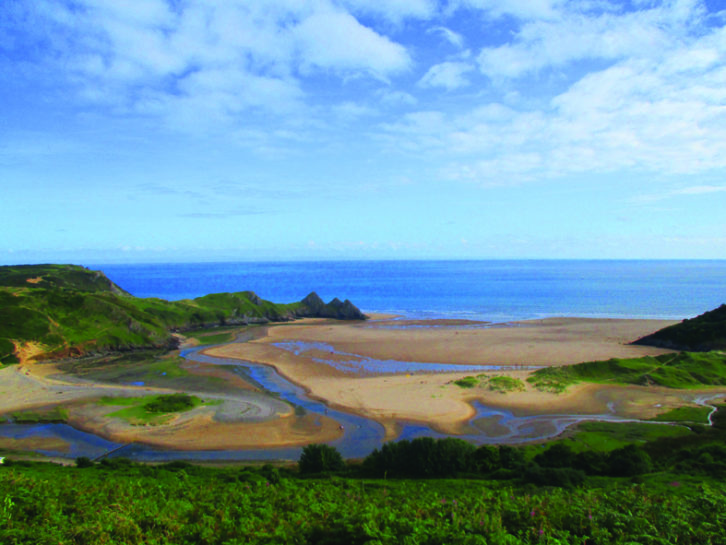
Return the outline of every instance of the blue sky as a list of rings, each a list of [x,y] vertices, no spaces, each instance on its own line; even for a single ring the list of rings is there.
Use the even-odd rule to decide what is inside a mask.
[[[510,0],[386,0],[218,0],[43,0],[2,0],[0,12],[0,263],[60,262],[91,263],[303,259],[578,258],[724,258],[726,250],[726,4],[723,0],[622,1]]]

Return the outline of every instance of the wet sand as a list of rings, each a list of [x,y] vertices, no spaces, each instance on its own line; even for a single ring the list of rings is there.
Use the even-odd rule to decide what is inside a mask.
[[[19,366],[11,366],[0,370],[0,415],[18,411],[41,411],[59,405],[69,409],[69,424],[78,429],[95,434],[115,442],[138,442],[154,446],[186,450],[210,450],[277,447],[302,445],[312,442],[326,442],[334,440],[343,435],[337,422],[329,418],[310,415],[296,416],[290,406],[276,399],[252,392],[254,388],[226,370],[214,370],[212,366],[200,366],[195,372],[226,378],[227,384],[240,382],[237,395],[214,396],[207,393],[188,392],[201,398],[214,399],[224,402],[219,406],[199,408],[173,417],[166,424],[155,426],[136,426],[117,418],[109,418],[104,415],[122,408],[95,404],[95,400],[105,396],[136,397],[172,393],[170,389],[142,386],[126,386],[74,380],[64,381],[59,369],[53,364],[27,362]],[[13,441],[3,438],[0,447],[32,450],[35,440]]]
[[[141,443],[155,447],[179,450],[235,450],[278,447],[299,446],[314,442],[330,442],[343,435],[337,422],[324,416],[312,415],[297,416],[293,413],[253,422],[246,422],[241,419],[230,422],[215,421],[215,411],[211,408],[204,408],[177,415],[164,425],[156,426],[132,425],[119,419],[106,418],[106,414],[119,408],[100,407],[88,408],[81,407],[71,411],[70,422],[74,427],[99,435],[118,443]]]

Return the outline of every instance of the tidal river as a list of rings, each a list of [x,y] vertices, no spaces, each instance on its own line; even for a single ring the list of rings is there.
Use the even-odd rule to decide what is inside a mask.
[[[165,450],[134,443],[130,444],[113,443],[98,436],[80,431],[66,424],[10,424],[0,425],[0,436],[19,439],[28,438],[57,438],[68,444],[68,448],[61,450],[37,449],[42,454],[73,459],[82,456],[97,459],[108,457],[123,457],[138,461],[159,461],[190,460],[207,461],[298,460],[302,447],[214,451],[210,450],[188,451]],[[345,458],[362,458],[383,444],[384,428],[376,421],[330,408],[323,403],[309,398],[303,389],[278,374],[272,367],[205,355],[200,352],[209,346],[183,350],[181,356],[192,361],[235,367],[237,372],[266,391],[310,413],[324,415],[334,419],[344,425],[344,436],[330,444],[338,449]],[[613,421],[632,421],[611,414],[589,415],[570,414],[525,416],[519,417],[506,410],[494,409],[475,402],[477,413],[470,423],[467,434],[459,437],[477,444],[517,443],[554,437],[571,425],[586,420]],[[425,425],[402,422],[400,439],[412,439],[418,437],[447,437]]]

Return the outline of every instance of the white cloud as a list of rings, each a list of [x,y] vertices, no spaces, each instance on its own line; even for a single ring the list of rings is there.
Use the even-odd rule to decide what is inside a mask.
[[[38,38],[55,49],[39,61],[58,71],[75,85],[82,99],[102,103],[124,113],[135,112],[165,116],[174,125],[192,127],[192,117],[201,117],[201,125],[234,120],[246,107],[287,114],[305,104],[302,79],[316,72],[331,73],[339,77],[366,76],[382,79],[409,68],[411,60],[405,48],[360,23],[352,15],[333,6],[333,0],[305,3],[290,0],[217,2],[193,0],[175,6],[163,0],[135,0],[127,2],[104,2],[100,0],[79,0],[72,10],[66,3],[58,0],[31,4],[23,8],[29,19],[38,23]],[[409,13],[421,13],[426,1],[409,4]],[[406,2],[399,2],[394,9],[406,14]]]
[[[366,71],[381,76],[405,70],[410,66],[410,59],[404,47],[362,25],[349,13],[334,11],[317,12],[307,18],[296,27],[293,32],[301,52],[301,62],[303,67],[310,66],[326,69]]]
[[[566,2],[563,0],[509,0],[505,1],[497,0],[460,0],[452,2],[453,5],[480,9],[485,11],[495,17],[499,17],[507,15],[526,20],[533,19],[544,19],[557,18],[559,13],[560,6]]]
[[[384,127],[390,145],[415,154],[437,155],[448,162],[442,173],[450,179],[476,181],[483,184],[514,182],[576,174],[630,170],[668,175],[692,175],[726,167],[726,29],[713,29],[710,33],[673,43],[657,59],[633,57],[621,60],[602,70],[589,72],[545,105],[510,107],[494,103],[454,115],[433,111],[410,114]],[[695,186],[684,194],[721,191],[711,186]]]
[[[463,48],[464,43],[464,39],[462,35],[453,31],[447,27],[441,26],[437,26],[427,30],[427,33],[433,34],[437,34],[451,44],[460,49]]]
[[[697,27],[703,14],[699,2],[688,0],[669,3],[651,9],[622,13],[602,13],[596,16],[572,10],[562,10],[557,18],[542,17],[531,20],[522,25],[510,43],[482,49],[478,59],[483,73],[493,78],[515,78],[545,69],[563,66],[576,61],[588,59],[615,60],[634,57],[657,59],[680,40],[687,38],[690,29]]]
[[[437,2],[434,0],[389,0],[381,1],[359,0],[342,0],[342,4],[357,13],[370,14],[374,14],[395,23],[399,23],[405,19],[409,18],[420,19],[427,19],[433,16],[437,10]]]
[[[402,106],[413,106],[419,101],[412,95],[403,91],[392,90],[387,88],[377,90],[376,95],[379,98],[381,102],[389,106],[395,107]]]
[[[466,79],[465,74],[473,70],[472,66],[468,64],[459,62],[444,62],[431,67],[423,77],[419,80],[419,85],[425,87],[442,87],[451,90],[469,85],[470,82]]]

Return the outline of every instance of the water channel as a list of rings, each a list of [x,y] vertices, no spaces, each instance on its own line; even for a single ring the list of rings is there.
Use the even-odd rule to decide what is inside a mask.
[[[97,459],[108,457],[123,457],[138,461],[162,461],[185,460],[212,461],[297,460],[303,447],[272,448],[237,450],[208,450],[184,451],[161,449],[135,443],[125,445],[112,442],[95,435],[78,430],[66,424],[11,424],[0,424],[0,436],[17,439],[32,438],[57,438],[70,445],[65,450],[37,449],[42,454],[73,459],[82,456]],[[362,458],[383,443],[384,429],[377,421],[336,410],[308,397],[304,389],[287,380],[269,366],[210,356],[201,353],[206,346],[182,350],[181,356],[191,361],[208,364],[233,366],[236,372],[268,393],[310,413],[329,416],[344,426],[344,436],[330,444],[338,449],[345,458]],[[632,422],[636,420],[619,417],[612,413],[593,415],[566,414],[554,415],[516,416],[510,411],[492,408],[475,401],[476,415],[471,420],[466,434],[456,436],[476,444],[518,443],[555,437],[571,425],[584,421]],[[447,436],[426,425],[402,422],[399,439],[412,439],[425,436],[439,438]],[[330,347],[288,345],[280,347],[290,350],[325,349],[329,351]],[[379,368],[379,364],[366,359],[364,368],[371,371]],[[471,366],[473,370],[486,370],[488,366]],[[417,368],[405,368],[403,372],[423,371]],[[700,404],[706,404],[704,396],[694,401]],[[362,358],[353,354],[344,354],[351,357]]]

